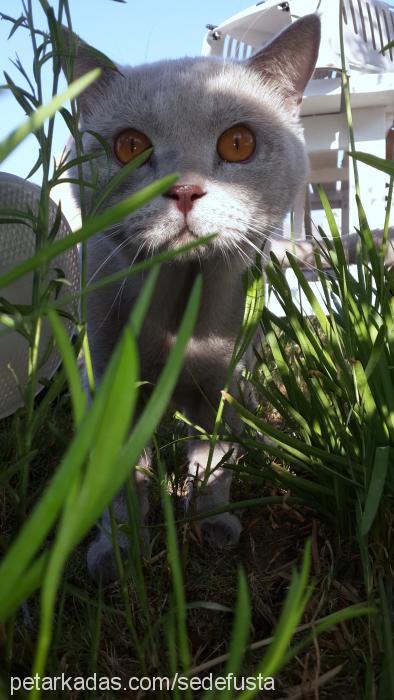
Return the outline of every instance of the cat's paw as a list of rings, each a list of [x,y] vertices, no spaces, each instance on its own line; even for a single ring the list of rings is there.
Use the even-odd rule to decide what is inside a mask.
[[[112,583],[119,578],[118,569],[116,563],[112,542],[101,533],[90,545],[87,552],[87,566],[89,574],[93,580],[95,580],[97,584],[101,582],[104,585]],[[126,549],[120,548],[122,558],[126,558]]]
[[[211,547],[220,548],[232,547],[238,544],[242,529],[242,525],[237,517],[229,513],[224,513],[209,517],[201,521],[201,528],[204,539]]]
[[[98,584],[101,580],[103,586],[112,583],[119,579],[119,573],[112,544],[112,540],[101,532],[96,539],[90,545],[87,552],[87,567],[90,575]],[[148,556],[150,539],[148,530],[145,526],[140,529],[140,551],[143,556]],[[119,533],[119,549],[124,565],[127,561],[129,547],[127,539],[124,533]]]

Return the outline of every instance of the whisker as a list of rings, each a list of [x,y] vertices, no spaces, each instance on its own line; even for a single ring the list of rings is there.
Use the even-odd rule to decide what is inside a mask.
[[[120,316],[120,311],[121,301],[125,285],[128,278],[129,277],[125,277],[122,282],[120,289],[117,294],[117,297],[119,294],[118,309],[118,319]],[[139,247],[128,269],[130,271],[134,263],[137,259],[140,253],[144,246],[145,242],[143,241]],[[116,296],[114,302],[114,304],[116,300]]]
[[[109,261],[116,254],[126,246],[129,242],[128,240],[125,240],[117,246],[111,252],[99,266],[94,272],[90,278],[89,277],[88,284],[89,284],[94,280],[97,275],[101,270]]]
[[[291,244],[293,243],[290,239],[286,239],[282,238],[280,242],[282,243],[288,240],[289,244],[289,250],[295,258],[297,260],[298,260],[302,267],[311,271],[316,272],[323,274],[328,278],[330,277],[330,274],[324,270],[322,270],[308,261],[303,256],[299,255],[291,250]],[[239,234],[242,240],[260,255],[262,255],[265,260],[269,263],[270,258],[264,251],[260,249],[248,238],[242,234]],[[303,239],[302,243],[305,243],[305,239]],[[267,240],[273,240],[266,237]],[[311,246],[311,253],[313,252]]]
[[[329,277],[329,273],[322,270],[306,259],[306,255],[312,256],[315,248],[312,243],[303,238],[297,239],[291,239],[283,236],[275,237],[270,236],[263,230],[253,226],[250,226],[250,230],[258,234],[260,238],[269,242],[274,249],[273,252],[275,252],[275,241],[280,244],[282,249],[279,254],[285,253],[287,249],[299,262],[301,266],[308,270],[320,273],[322,272],[325,276]],[[291,248],[300,244],[311,247],[309,251],[305,251],[304,255],[296,254],[298,253]],[[245,242],[256,249],[256,248],[249,238],[242,237]],[[287,242],[289,246],[285,246]],[[317,245],[315,250],[318,250]]]
[[[120,295],[118,310],[118,317],[119,319],[120,307],[120,301],[126,282],[128,278],[126,276],[122,281],[120,286],[116,293],[114,298],[109,309],[99,325],[97,331],[101,328],[109,316],[111,312],[114,307],[119,296]],[[130,264],[128,268],[130,271],[138,255],[144,244],[142,243]]]

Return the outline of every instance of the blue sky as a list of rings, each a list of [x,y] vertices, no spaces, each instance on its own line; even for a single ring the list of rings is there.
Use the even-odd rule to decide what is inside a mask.
[[[106,53],[118,63],[135,64],[167,58],[200,54],[206,23],[216,24],[253,4],[247,0],[193,0],[130,0],[124,4],[108,0],[69,0],[74,30],[89,43]],[[18,54],[23,66],[31,67],[32,53],[29,34],[21,28],[7,41],[11,25],[5,21],[0,21],[0,62],[1,76],[5,70],[20,84],[20,79],[10,60]],[[37,150],[35,137],[29,137],[0,167],[4,170],[25,177],[36,160]],[[0,139],[24,119],[24,113],[12,97],[0,92]],[[0,0],[0,12],[17,17],[23,12],[20,0]],[[67,138],[67,131],[59,118],[55,138],[55,152],[60,152]],[[33,6],[36,10],[38,27],[41,15],[38,0],[33,0]],[[57,7],[57,0],[51,0],[52,6]],[[39,175],[32,178],[39,183]]]

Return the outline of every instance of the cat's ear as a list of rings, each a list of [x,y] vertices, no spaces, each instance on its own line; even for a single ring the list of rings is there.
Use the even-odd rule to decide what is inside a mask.
[[[115,73],[121,74],[119,68],[104,54],[85,42],[67,28],[62,25],[60,35],[60,39],[61,45],[60,50],[62,67],[66,76],[69,81],[78,79],[83,75],[96,68],[100,68],[101,72],[99,78],[86,89],[80,96],[80,102],[82,113],[86,113],[90,112],[98,91],[102,91],[109,83],[113,77]]]
[[[292,112],[298,112],[304,90],[313,73],[318,56],[320,41],[320,20],[317,14],[309,14],[296,21],[283,31],[246,62],[249,66],[263,75],[276,84],[289,102],[289,107]]]

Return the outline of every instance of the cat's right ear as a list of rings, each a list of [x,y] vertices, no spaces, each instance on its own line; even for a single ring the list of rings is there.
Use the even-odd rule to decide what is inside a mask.
[[[109,83],[115,73],[121,74],[119,68],[104,54],[83,41],[66,27],[62,25],[59,37],[61,45],[60,49],[62,69],[66,76],[68,82],[78,79],[83,75],[96,68],[100,68],[101,72],[99,78],[86,89],[80,96],[80,102],[82,114],[90,112],[94,104],[95,98],[98,92],[102,91]]]

